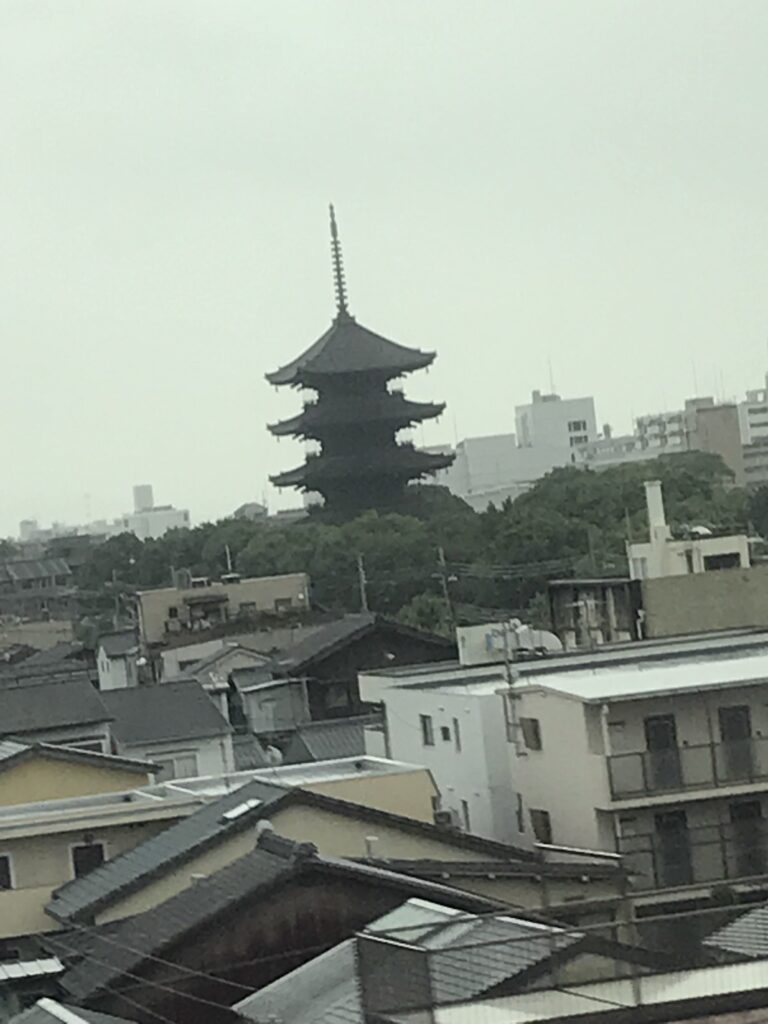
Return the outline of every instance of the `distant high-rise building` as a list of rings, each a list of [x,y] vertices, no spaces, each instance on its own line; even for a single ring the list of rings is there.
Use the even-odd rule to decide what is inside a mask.
[[[133,486],[134,513],[139,513],[144,512],[154,507],[153,486],[148,484],[141,484]]]
[[[515,406],[517,444],[521,447],[543,447],[573,449],[594,440],[598,437],[594,401],[592,397],[565,399],[556,394],[543,394],[535,389],[530,404]]]

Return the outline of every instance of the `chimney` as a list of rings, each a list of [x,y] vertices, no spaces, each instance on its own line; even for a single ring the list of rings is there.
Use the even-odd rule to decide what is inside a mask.
[[[644,483],[645,489],[650,538],[651,542],[660,540],[661,541],[669,539],[671,535],[665,516],[661,480],[649,480]]]

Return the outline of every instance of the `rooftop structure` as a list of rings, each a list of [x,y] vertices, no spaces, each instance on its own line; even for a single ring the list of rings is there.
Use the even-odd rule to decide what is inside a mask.
[[[401,391],[388,389],[390,380],[430,365],[436,354],[403,347],[362,326],[349,312],[340,245],[334,212],[331,206],[331,239],[336,297],[336,318],[324,335],[296,359],[266,377],[273,385],[312,389],[318,392],[317,400],[306,403],[300,415],[268,427],[274,436],[291,436],[320,444],[320,454],[310,454],[303,466],[271,478],[277,487],[293,487],[321,494],[330,511],[346,514],[367,507],[394,507],[403,499],[407,483],[451,465],[452,457],[418,451],[412,444],[396,442],[397,432],[427,419],[439,416],[445,405],[409,401]]]

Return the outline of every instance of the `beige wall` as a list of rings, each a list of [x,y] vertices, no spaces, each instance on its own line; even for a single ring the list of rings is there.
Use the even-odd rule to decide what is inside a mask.
[[[72,878],[71,846],[84,842],[86,833],[81,831],[0,840],[0,853],[11,857],[13,889],[0,891],[0,937],[20,935],[41,930],[53,930],[58,927],[55,921],[46,915],[43,908],[48,901],[52,891]],[[167,827],[168,822],[162,821],[157,823],[89,829],[87,833],[94,841],[106,843],[106,857],[111,858],[129,849]]]
[[[659,637],[720,629],[757,626],[768,627],[768,566],[757,566],[749,569],[730,569],[692,575],[643,580],[642,587],[646,632],[648,637]]]
[[[431,823],[433,819],[432,797],[437,795],[438,791],[431,775],[426,769],[416,769],[411,772],[400,772],[308,784],[302,787],[332,797]]]
[[[119,768],[108,768],[40,756],[28,758],[0,773],[0,806],[30,803],[41,801],[134,789],[150,782],[152,778],[146,773]]]
[[[271,577],[245,579],[236,584],[213,583],[207,588],[182,589],[178,588],[166,588],[141,592],[138,596],[142,639],[147,643],[156,643],[165,638],[169,607],[174,606],[178,609],[178,623],[183,626],[188,617],[184,597],[196,597],[226,595],[228,618],[233,619],[238,615],[241,604],[255,604],[257,612],[261,611],[276,612],[276,602],[290,601],[293,608],[303,609],[308,607],[309,578],[304,572]]]

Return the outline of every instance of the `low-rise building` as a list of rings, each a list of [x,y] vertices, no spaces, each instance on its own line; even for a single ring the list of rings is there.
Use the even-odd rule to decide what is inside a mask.
[[[246,624],[260,614],[276,615],[307,610],[309,606],[309,578],[304,572],[278,576],[242,579],[236,574],[228,574],[218,581],[179,574],[177,578],[179,586],[142,591],[137,594],[140,636],[144,646],[161,645],[166,638],[185,631],[201,631],[221,623],[239,620]]]
[[[138,685],[141,665],[145,659],[142,658],[138,637],[134,629],[122,631],[117,631],[102,635],[97,642],[96,659],[100,690],[120,689]]]
[[[35,620],[48,619],[72,619],[75,605],[75,591],[71,569],[65,560],[60,558],[39,558],[41,559],[11,560],[0,563],[0,616],[7,615]]]

